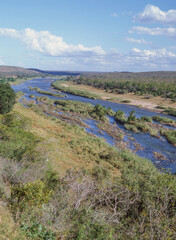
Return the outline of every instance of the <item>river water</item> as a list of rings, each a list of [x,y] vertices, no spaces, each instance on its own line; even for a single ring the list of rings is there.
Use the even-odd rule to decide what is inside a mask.
[[[111,124],[117,124],[123,131],[127,133],[126,140],[129,140],[128,135],[136,140],[135,142],[140,144],[143,149],[138,151],[136,155],[149,159],[158,167],[169,169],[172,173],[176,172],[176,147],[168,143],[167,140],[163,141],[154,137],[152,137],[147,133],[134,133],[130,131],[125,130],[123,125],[119,124],[115,122],[113,117],[109,117]],[[25,94],[24,99],[31,100],[28,95],[41,96],[46,96],[52,99],[56,99],[73,100],[87,103],[91,103],[93,105],[100,104],[106,107],[111,107],[114,111],[121,110],[127,115],[133,110],[135,110],[135,115],[139,118],[143,116],[147,116],[151,117],[155,115],[166,116],[166,115],[161,114],[149,111],[149,110],[123,104],[108,102],[108,101],[88,99],[88,98],[77,96],[70,94],[66,94],[68,96],[65,98],[58,98],[38,93],[35,91],[30,91],[29,86],[33,87],[37,87],[43,90],[47,91],[51,91],[51,84],[53,81],[52,79],[38,78],[39,79],[29,80],[21,84],[12,86],[16,93],[18,91],[23,91]],[[86,131],[92,133],[97,136],[105,139],[110,145],[114,145],[114,139],[106,133],[102,131],[103,135],[96,126],[96,121],[88,119],[85,121],[90,128],[86,128]],[[168,159],[166,160],[159,160],[154,158],[153,153],[154,152],[160,153]],[[176,120],[176,117],[168,116],[166,117]],[[130,144],[130,145],[132,149],[132,145]]]

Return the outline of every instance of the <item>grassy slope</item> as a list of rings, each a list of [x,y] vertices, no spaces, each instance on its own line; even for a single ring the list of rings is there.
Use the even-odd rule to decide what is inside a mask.
[[[103,166],[108,169],[111,175],[118,177],[118,182],[122,182],[123,185],[140,192],[144,198],[150,197],[154,193],[153,189],[157,178],[159,174],[158,172],[151,162],[139,157],[138,156],[127,151],[123,152],[120,152],[111,147],[102,140],[91,136],[79,127],[67,124],[64,123],[57,119],[49,117],[45,115],[40,115],[31,109],[23,107],[19,102],[15,106],[13,111],[21,115],[30,119],[32,123],[32,127],[30,131],[36,135],[42,138],[42,145],[48,153],[48,158],[51,162],[54,169],[58,172],[60,176],[64,176],[65,172],[69,169],[75,167],[78,169],[84,167],[91,170],[93,167],[98,165]],[[0,224],[0,239],[23,239],[19,237],[21,233],[17,232],[17,238],[12,238],[11,235],[14,230],[15,223],[13,221],[9,213],[5,217],[2,213]],[[2,212],[6,211],[3,207]],[[9,235],[5,236],[9,231]]]
[[[25,108],[19,104],[16,104],[14,110],[28,118],[32,119],[32,132],[41,137],[45,139],[45,146],[49,152],[49,157],[52,162],[53,166],[55,170],[59,171],[60,175],[64,174],[66,170],[75,167],[81,167],[92,168],[93,164],[96,160],[96,154],[94,156],[94,151],[96,152],[97,144],[101,151],[105,151],[107,147],[107,144],[101,144],[103,141],[96,139],[96,141],[92,141],[92,153],[90,153],[91,149],[89,149],[89,143],[93,138],[87,134],[84,130],[78,127],[70,126],[60,122],[59,120],[53,121],[49,118],[45,116],[41,116],[36,113],[30,109]],[[72,146],[78,142],[85,142],[84,148],[81,148],[81,146]],[[117,173],[119,170],[113,168],[113,172]]]

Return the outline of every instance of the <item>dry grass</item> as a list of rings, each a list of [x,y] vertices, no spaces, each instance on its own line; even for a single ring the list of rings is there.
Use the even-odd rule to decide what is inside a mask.
[[[14,222],[12,217],[9,211],[6,207],[3,206],[3,202],[0,201],[0,239],[3,240],[25,240],[24,236],[21,234],[20,230],[19,230]]]

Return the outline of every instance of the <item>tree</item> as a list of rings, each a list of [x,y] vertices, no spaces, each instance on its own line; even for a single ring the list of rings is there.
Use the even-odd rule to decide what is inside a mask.
[[[14,91],[8,83],[4,83],[6,84],[0,84],[0,112],[1,114],[5,114],[11,111],[16,101],[15,98],[16,100],[16,95]]]

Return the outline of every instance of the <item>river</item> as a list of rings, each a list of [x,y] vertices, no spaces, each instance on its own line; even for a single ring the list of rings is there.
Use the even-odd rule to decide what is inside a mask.
[[[113,117],[110,117],[110,124],[117,124],[119,128],[123,129],[127,133],[126,140],[129,140],[128,135],[136,140],[135,142],[140,144],[143,149],[138,151],[137,154],[142,157],[149,159],[158,167],[168,169],[172,172],[176,172],[176,148],[165,140],[165,142],[157,138],[151,136],[147,133],[136,133],[129,131],[125,130],[123,125],[116,123],[115,122]],[[147,116],[151,117],[155,115],[158,115],[166,117],[165,115],[157,113],[141,108],[136,108],[138,107],[123,104],[108,102],[110,101],[96,100],[90,99],[83,97],[77,96],[70,94],[65,94],[68,96],[63,100],[73,100],[87,103],[91,103],[93,105],[100,104],[106,107],[111,107],[113,111],[122,110],[127,116],[133,110],[135,110],[135,115],[139,118],[143,116]],[[46,96],[52,99],[62,99],[38,93],[35,91],[30,91],[29,86],[33,87],[37,87],[43,90],[47,91],[51,91],[51,84],[54,80],[47,78],[37,78],[39,79],[29,80],[21,84],[12,86],[15,92],[19,91],[23,91],[25,94],[24,99],[31,100],[28,95],[41,96]],[[106,142],[111,145],[114,145],[114,139],[105,132],[100,133],[99,129],[98,129],[94,120],[88,119],[84,121],[89,125],[90,128],[86,128],[86,131],[92,133],[97,136],[105,139]],[[154,158],[153,152],[158,152],[165,156],[168,160],[159,160]],[[168,116],[167,117],[176,120],[176,117]]]

